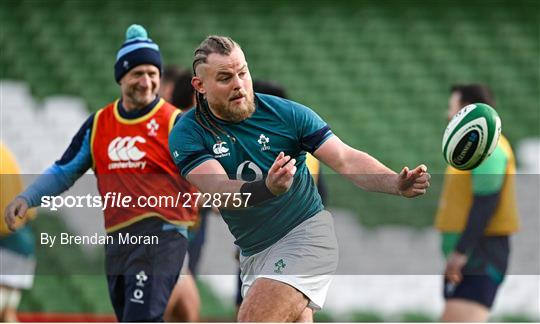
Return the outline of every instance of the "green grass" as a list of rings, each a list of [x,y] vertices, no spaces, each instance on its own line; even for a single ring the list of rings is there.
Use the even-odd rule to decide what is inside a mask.
[[[429,315],[424,313],[418,312],[405,312],[405,313],[399,315],[399,322],[423,322],[421,323],[430,322],[434,322],[437,320],[436,319]]]
[[[314,319],[315,322],[334,322],[334,320],[332,315],[330,312],[323,310],[321,311],[319,311],[315,312]]]
[[[382,314],[375,312],[363,310],[359,310],[351,313],[350,318],[351,318],[351,322],[384,322],[384,317]]]
[[[218,297],[218,295],[206,284],[202,280],[197,280],[197,284],[201,298],[202,303],[201,308],[201,317],[202,321],[212,322],[216,321],[223,322],[231,322],[235,321],[236,317],[235,301],[231,298],[230,300],[224,300]]]
[[[494,322],[501,322],[518,323],[539,322],[540,318],[535,318],[537,319],[528,316],[517,314],[508,314],[496,317],[495,317],[489,321]]]

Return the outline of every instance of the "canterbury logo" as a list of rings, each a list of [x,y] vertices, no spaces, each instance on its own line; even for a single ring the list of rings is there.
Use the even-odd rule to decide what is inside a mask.
[[[136,143],[146,143],[146,141],[143,137],[139,136],[131,137],[127,136],[125,137],[117,137],[109,144],[108,149],[108,154],[109,158],[113,161],[137,161],[143,158],[147,154],[136,147]]]
[[[225,145],[228,143],[224,142],[219,142],[213,145],[213,150],[214,154],[219,155],[224,154],[229,152],[229,147],[228,149]]]

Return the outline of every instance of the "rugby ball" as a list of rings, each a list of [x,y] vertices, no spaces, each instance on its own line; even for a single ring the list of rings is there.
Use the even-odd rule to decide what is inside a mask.
[[[501,131],[501,121],[497,113],[493,108],[486,104],[480,103],[475,103],[462,108],[450,121],[444,133],[442,144],[442,150],[445,161],[454,168],[461,170],[468,170],[473,169],[479,165],[493,152],[497,145]]]

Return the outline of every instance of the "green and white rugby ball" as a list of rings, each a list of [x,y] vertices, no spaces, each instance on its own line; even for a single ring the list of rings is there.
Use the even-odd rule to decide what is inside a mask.
[[[476,103],[467,106],[460,110],[450,121],[444,133],[442,144],[442,150],[445,161],[454,168],[462,170],[468,170],[473,169],[479,165],[493,152],[497,145],[501,131],[501,121],[497,113],[493,108],[486,104],[480,103]]]

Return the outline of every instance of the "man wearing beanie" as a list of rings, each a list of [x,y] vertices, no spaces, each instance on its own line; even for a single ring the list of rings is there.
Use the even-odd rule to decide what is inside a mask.
[[[6,207],[6,223],[12,228],[17,218],[25,217],[28,209],[40,205],[41,197],[58,195],[70,188],[79,177],[92,167],[97,179],[98,187],[104,208],[104,218],[107,235],[106,253],[106,269],[110,297],[118,320],[124,322],[163,321],[163,313],[182,266],[187,246],[187,227],[195,222],[197,212],[196,207],[187,200],[196,189],[179,176],[168,150],[168,135],[179,116],[180,111],[158,96],[162,64],[158,45],[151,40],[143,26],[133,25],[127,29],[126,40],[118,52],[114,66],[114,76],[121,89],[121,97],[90,116],[84,123],[61,158],[50,167]],[[177,203],[149,208],[150,197],[178,196]],[[131,203],[122,205],[111,203],[113,197],[131,197]]]

